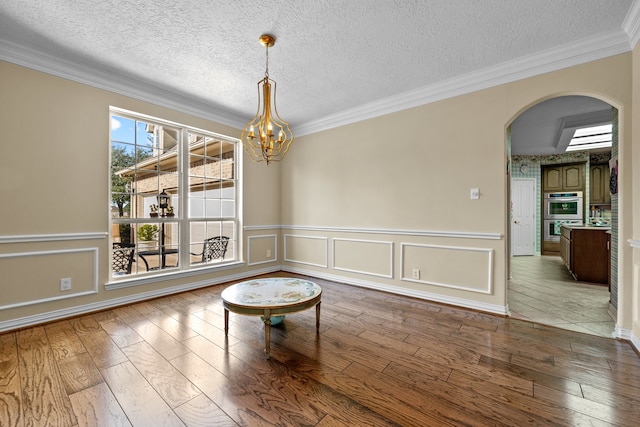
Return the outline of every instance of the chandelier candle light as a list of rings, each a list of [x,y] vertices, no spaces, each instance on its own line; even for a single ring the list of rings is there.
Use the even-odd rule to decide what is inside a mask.
[[[294,138],[288,123],[281,119],[278,114],[276,104],[276,82],[269,78],[268,65],[268,56],[269,48],[275,44],[275,36],[265,34],[259,37],[260,44],[266,47],[266,66],[264,78],[258,82],[258,108],[255,116],[246,126],[242,132],[241,139],[245,149],[253,161],[260,162],[265,160],[268,166],[269,162],[282,160]]]

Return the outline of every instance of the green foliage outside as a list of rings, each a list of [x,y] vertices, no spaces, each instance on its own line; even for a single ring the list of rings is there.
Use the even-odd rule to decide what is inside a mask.
[[[136,217],[135,213],[131,213],[131,206],[132,198],[135,197],[135,187],[131,171],[136,164],[152,156],[153,152],[152,148],[154,140],[152,135],[147,135],[148,146],[138,144],[137,142],[133,143],[120,142],[112,139],[110,172],[111,178],[111,207],[118,207],[118,217],[125,217],[125,214],[130,217]],[[133,243],[133,229],[132,224],[119,224],[119,235],[121,243]],[[123,140],[132,141],[137,141],[133,135],[129,135]],[[125,172],[121,174],[119,172]]]
[[[113,147],[111,154],[111,179],[112,203],[118,207],[119,217],[123,217],[125,211],[129,212],[130,208],[130,198],[129,191],[132,179],[129,177],[125,177],[117,174],[117,172],[135,164],[135,159],[133,155],[126,152],[124,148],[118,147]]]
[[[148,241],[153,240],[156,236],[158,231],[158,227],[155,225],[148,224],[144,224],[138,228],[137,234],[139,239],[144,241]]]
[[[119,235],[122,243],[134,243],[131,238],[131,225],[129,224],[120,224],[119,227]]]
[[[111,191],[112,203],[118,207],[119,217],[123,217],[125,212],[130,212],[131,191],[132,177],[119,175],[118,172],[131,167],[137,163],[151,156],[153,152],[149,149],[137,147],[137,156],[132,153],[127,151],[124,147],[117,146],[113,146],[111,152]]]

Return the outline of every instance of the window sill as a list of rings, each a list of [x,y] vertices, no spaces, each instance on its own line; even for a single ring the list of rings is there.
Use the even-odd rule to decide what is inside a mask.
[[[172,280],[215,272],[233,269],[247,265],[241,261],[234,261],[229,263],[194,268],[187,270],[172,271],[156,274],[150,274],[139,277],[129,278],[121,280],[112,280],[104,284],[105,291],[108,291],[138,286]]]

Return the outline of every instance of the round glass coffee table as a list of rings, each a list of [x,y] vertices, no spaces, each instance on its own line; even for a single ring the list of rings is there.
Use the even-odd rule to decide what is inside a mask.
[[[265,326],[265,350],[266,358],[270,358],[270,326],[281,321],[285,314],[301,311],[316,306],[316,332],[319,333],[321,296],[322,290],[316,283],[307,280],[296,278],[263,278],[237,283],[225,288],[221,294],[224,309],[225,335],[228,335],[229,321],[229,311],[239,314],[258,316],[262,316],[262,320]]]

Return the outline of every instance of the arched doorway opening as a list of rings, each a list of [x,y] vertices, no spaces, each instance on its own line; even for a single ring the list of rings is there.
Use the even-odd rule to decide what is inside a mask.
[[[589,231],[594,233],[581,236],[589,241],[596,237],[617,241],[617,195],[609,192],[609,176],[617,158],[617,142],[618,110],[607,102],[590,96],[568,95],[542,100],[523,111],[512,121],[507,130],[507,147],[510,158],[508,200],[510,225],[507,229],[508,241],[507,267],[509,274],[507,297],[511,317],[592,334],[611,337],[614,329],[617,304],[617,265],[610,260],[617,259],[616,244],[609,244],[602,253],[585,255],[582,243],[574,242],[567,230],[571,230],[574,237]],[[544,197],[550,193],[579,195],[581,199],[580,214],[565,218],[559,213],[548,212],[549,198]],[[589,139],[579,136],[582,130],[607,124],[611,126],[611,146],[582,144],[575,149],[574,145]],[[592,267],[596,264],[606,269],[606,279],[592,277],[576,270],[581,265]],[[579,142],[571,141],[577,134]],[[566,236],[562,239],[563,224]],[[575,249],[571,255],[571,243]]]

